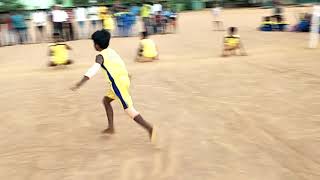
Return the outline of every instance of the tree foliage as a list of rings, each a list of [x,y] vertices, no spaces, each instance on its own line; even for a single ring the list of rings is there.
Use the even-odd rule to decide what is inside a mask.
[[[1,0],[0,3],[0,11],[11,11],[19,9],[23,9],[24,8],[24,4],[23,6],[18,0]]]

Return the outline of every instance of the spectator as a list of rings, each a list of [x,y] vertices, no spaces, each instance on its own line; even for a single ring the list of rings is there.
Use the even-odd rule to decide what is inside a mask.
[[[132,4],[131,9],[130,7],[130,11],[134,16],[138,16],[140,11],[140,9],[136,4]]]
[[[64,33],[66,37],[65,37],[67,41],[73,40],[75,39],[74,36],[74,32],[73,23],[74,17],[73,10],[72,8],[68,8],[67,10],[66,8],[66,12],[68,16],[66,23],[65,21],[63,25],[64,29]]]
[[[151,28],[149,28],[151,24],[150,20],[151,14],[151,10],[152,6],[148,4],[145,3],[141,8],[140,15],[141,13],[141,17],[144,24],[144,31],[145,31],[149,32],[150,30],[149,29]]]
[[[36,41],[38,42],[42,42],[45,37],[45,28],[47,21],[47,16],[46,12],[41,10],[38,10],[32,14],[32,21],[34,24],[36,28]]]
[[[115,28],[113,17],[111,13],[109,11],[104,17],[105,19],[103,21],[103,29],[107,30],[112,36],[112,34]]]
[[[75,13],[75,18],[78,24],[78,36],[80,39],[85,38],[87,38],[87,32],[85,27],[85,23],[87,20],[87,12],[85,8],[83,7],[78,7],[78,9],[77,7],[75,11],[74,15]]]
[[[15,11],[11,17],[12,22],[15,32],[20,44],[22,44],[28,42],[28,38],[27,27],[24,16],[21,14],[19,14],[16,12]]]
[[[7,13],[4,17],[3,21],[5,24],[6,25],[6,29],[3,29],[3,30],[8,32],[5,33],[6,37],[5,42],[7,43],[4,45],[12,45],[16,44],[15,31],[13,27],[12,20],[9,13]]]
[[[105,18],[106,13],[107,15],[108,8],[105,6],[100,6],[98,9],[100,26],[103,27],[103,21]]]
[[[65,11],[61,10],[61,6],[59,5],[55,5],[53,8],[52,14],[52,18],[54,30],[54,34],[55,33],[59,34],[60,38],[64,38],[63,31],[63,23],[67,21],[68,17],[68,15]]]
[[[5,36],[6,36],[4,31],[5,27],[4,26],[6,25],[4,21],[4,14],[0,14],[0,48],[4,43],[5,45],[4,41],[5,43]]]
[[[160,12],[161,14],[162,10],[162,5],[158,2],[156,3],[152,6],[151,14],[156,15]]]
[[[91,6],[93,7],[89,7],[87,11],[88,11],[88,14],[89,20],[91,24],[91,33],[96,32],[94,31],[98,30],[99,26],[98,28],[97,26],[99,19],[99,8],[96,6]]]

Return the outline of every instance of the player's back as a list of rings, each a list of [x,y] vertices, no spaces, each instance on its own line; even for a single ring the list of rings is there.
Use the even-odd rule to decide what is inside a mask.
[[[52,61],[56,64],[63,64],[67,61],[69,57],[68,56],[68,52],[67,45],[62,43],[55,43],[57,44],[53,44],[49,45],[50,50],[52,53]]]
[[[107,74],[109,79],[111,80],[111,78],[116,80],[117,79],[127,78],[128,76],[128,72],[126,67],[125,64],[122,59],[117,53],[117,52],[110,48],[108,48],[100,52],[100,55],[102,55],[104,59],[103,65],[102,66],[104,70],[105,70]]]
[[[141,39],[141,44],[143,48],[143,56],[145,57],[152,58],[156,57],[158,53],[157,52],[156,46],[153,40],[149,39],[143,39],[142,41]]]
[[[240,44],[240,36],[238,35],[228,35],[224,37],[225,41],[224,39],[226,45],[232,46],[236,46]]]

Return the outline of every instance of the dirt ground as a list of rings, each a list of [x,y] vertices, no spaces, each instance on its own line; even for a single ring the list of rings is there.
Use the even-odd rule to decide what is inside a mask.
[[[137,37],[112,39],[112,47],[123,57],[133,78],[131,90],[135,105],[145,118],[158,126],[159,140],[157,147],[150,144],[146,133],[123,113],[118,103],[114,103],[116,134],[112,136],[107,136],[100,133],[107,125],[106,117],[101,101],[107,86],[101,73],[76,93],[69,90],[93,62],[96,53],[92,47],[92,42],[88,40],[75,41],[69,43],[74,49],[71,56],[77,63],[67,68],[51,69],[45,67],[47,60],[47,44],[27,45],[0,48],[0,121],[0,180],[147,180],[314,180],[320,179],[320,73],[319,49],[311,50],[307,48],[308,33],[275,32],[267,33],[255,31],[262,17],[269,14],[270,10],[254,9],[224,10],[223,17],[226,26],[238,26],[249,56],[224,58],[220,58],[222,38],[225,32],[212,31],[210,11],[194,12],[181,14],[179,25],[180,29],[177,34],[153,36],[159,47],[161,60],[157,62],[140,64],[132,62],[139,42]],[[306,10],[302,8],[287,8],[286,13],[289,22],[295,23],[294,14]]]

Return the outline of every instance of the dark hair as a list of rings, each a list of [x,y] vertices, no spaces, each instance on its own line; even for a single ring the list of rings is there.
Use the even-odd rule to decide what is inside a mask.
[[[141,33],[142,38],[147,38],[148,36],[148,35],[147,31],[145,31]]]
[[[235,33],[237,30],[237,28],[235,27],[230,27],[229,30],[230,33]]]
[[[266,21],[270,21],[270,16],[267,16],[263,19]]]
[[[281,15],[277,15],[279,16],[276,16],[277,21],[279,22],[283,21],[283,19]]]
[[[96,32],[92,34],[91,38],[94,42],[95,44],[100,45],[98,46],[102,49],[104,49],[108,48],[111,36],[109,32],[105,30],[100,30],[96,31]]]

